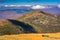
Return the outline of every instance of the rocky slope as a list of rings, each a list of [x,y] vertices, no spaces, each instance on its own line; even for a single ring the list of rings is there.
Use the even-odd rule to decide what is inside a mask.
[[[60,32],[59,29],[60,31],[60,23],[58,21],[60,20],[57,15],[54,15],[46,13],[43,12],[38,10],[39,11],[34,11],[24,15],[25,16],[20,17],[19,20],[25,23],[27,23],[31,25],[35,30],[36,31],[39,33],[49,33],[56,32]]]
[[[16,19],[10,19],[4,20],[0,20],[0,35],[7,34],[14,34],[27,33],[53,33],[60,32],[60,21],[59,16],[55,15],[53,15],[46,13],[45,13],[41,11],[37,10],[32,12],[27,13],[20,17]]]

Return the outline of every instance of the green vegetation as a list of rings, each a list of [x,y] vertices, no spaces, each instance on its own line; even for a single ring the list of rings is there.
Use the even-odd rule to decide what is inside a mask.
[[[6,21],[0,21],[1,22],[3,23],[1,24],[0,22],[0,35],[3,35],[8,34],[8,35],[12,34],[16,34],[23,33],[23,30],[20,26],[14,25],[10,22],[7,20]]]

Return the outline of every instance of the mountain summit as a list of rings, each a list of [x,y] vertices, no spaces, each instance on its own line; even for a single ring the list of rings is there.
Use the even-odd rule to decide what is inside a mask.
[[[60,27],[59,26],[58,20],[59,20],[57,15],[54,15],[42,12],[43,11],[36,10],[35,11],[28,13],[19,18],[19,20],[25,23],[27,23],[31,25],[35,30],[36,31],[39,33],[50,33],[55,32],[59,32]]]

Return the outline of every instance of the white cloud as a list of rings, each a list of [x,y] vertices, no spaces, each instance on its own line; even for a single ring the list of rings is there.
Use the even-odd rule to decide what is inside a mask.
[[[18,7],[22,6],[31,7],[33,5],[3,5],[6,7]]]
[[[3,5],[6,7],[8,7],[8,5]]]
[[[58,6],[60,9],[60,4]]]
[[[36,5],[31,7],[33,9],[41,9],[48,8],[52,8],[47,6]]]
[[[33,5],[25,5],[23,6],[31,7]]]
[[[22,7],[20,6],[31,7],[33,9],[42,9],[49,8],[53,8],[51,6],[47,6],[37,5],[5,5],[5,7]]]
[[[20,7],[22,5],[3,5],[6,7]]]

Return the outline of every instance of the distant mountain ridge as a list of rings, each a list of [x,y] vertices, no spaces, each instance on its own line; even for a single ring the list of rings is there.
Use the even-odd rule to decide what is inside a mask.
[[[48,6],[47,5],[41,9],[40,9],[40,7],[42,7],[43,6],[35,5],[36,8],[39,7],[39,9],[33,9],[31,8],[33,6],[5,7],[5,6],[0,7],[0,19],[9,19],[10,18],[12,19],[12,16],[13,16],[14,19],[15,17],[18,18],[19,17],[19,15],[22,15],[32,11],[31,12],[36,10],[41,10],[41,11],[44,11],[45,13],[48,13],[48,14],[59,15],[60,14],[60,11],[59,10],[60,10],[60,8],[58,8],[57,6],[50,6],[49,4]],[[45,8],[47,6],[47,8]],[[11,15],[13,15],[11,16]],[[51,7],[51,8],[50,8]],[[8,18],[7,18],[8,17]]]

